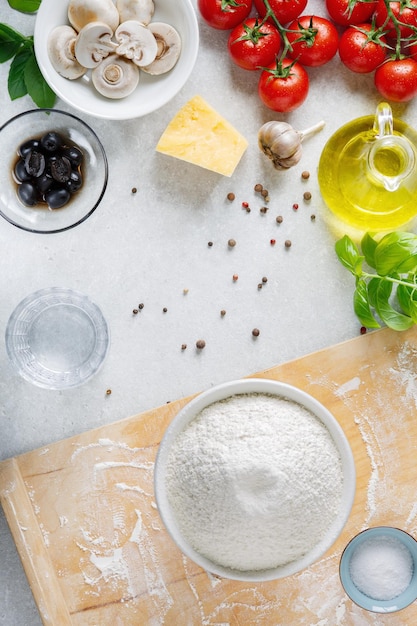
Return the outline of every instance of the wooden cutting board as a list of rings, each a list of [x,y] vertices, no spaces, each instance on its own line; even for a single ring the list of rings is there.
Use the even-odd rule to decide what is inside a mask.
[[[335,415],[350,440],[357,468],[357,492],[352,512],[340,538],[318,562],[302,572],[282,580],[257,584],[225,580],[208,574],[181,554],[164,529],[156,509],[153,492],[153,467],[158,445],[170,420],[190,398],[180,400],[0,463],[0,498],[44,624],[49,626],[160,626],[230,625],[311,626],[413,625],[417,623],[417,603],[394,615],[380,616],[360,609],[347,598],[337,576],[341,552],[353,535],[371,525],[394,525],[417,536],[417,328],[401,333],[383,329],[254,375],[295,384],[317,398]]]

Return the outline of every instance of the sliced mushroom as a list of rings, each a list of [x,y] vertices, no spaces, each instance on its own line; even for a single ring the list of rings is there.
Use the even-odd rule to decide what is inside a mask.
[[[115,36],[119,44],[116,49],[116,53],[125,57],[133,61],[136,65],[140,67],[148,65],[155,59],[157,52],[157,42],[151,31],[145,26],[135,20],[129,20],[119,25],[116,31]]]
[[[68,18],[70,23],[78,32],[89,23],[98,21],[106,23],[114,31],[117,27],[119,23],[119,13],[113,1],[111,0],[70,0],[68,7]]]
[[[94,68],[116,48],[117,44],[112,41],[113,31],[108,25],[102,22],[91,22],[82,28],[78,35],[75,45],[75,54],[79,63],[85,67],[90,68]]]
[[[157,53],[154,61],[150,64],[141,68],[146,72],[153,75],[159,75],[167,72],[173,68],[178,61],[181,51],[181,39],[179,34],[175,28],[169,24],[161,22],[151,22],[148,27],[154,36],[157,42]]]
[[[47,45],[48,56],[54,69],[62,76],[68,79],[73,80],[79,78],[88,70],[78,62],[75,56],[75,45],[77,33],[71,26],[63,25],[54,28],[49,35]]]
[[[139,81],[139,70],[137,66],[130,61],[115,54],[112,54],[102,61],[92,72],[92,81],[94,86],[99,93],[106,97],[114,99],[124,98],[134,91]]]
[[[135,20],[141,22],[142,24],[147,25],[151,22],[155,9],[153,0],[116,0],[116,6],[119,13],[121,23],[130,20]]]

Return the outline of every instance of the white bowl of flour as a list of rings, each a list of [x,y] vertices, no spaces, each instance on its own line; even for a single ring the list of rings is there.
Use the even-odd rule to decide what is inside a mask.
[[[167,429],[160,445],[155,466],[155,493],[158,509],[165,526],[174,541],[183,553],[207,571],[226,578],[248,581],[263,581],[281,578],[298,572],[319,559],[331,546],[340,534],[349,516],[355,495],[356,477],[353,455],[348,441],[338,422],[326,408],[310,395],[295,387],[271,380],[254,378],[225,383],[195,397],[177,415]]]

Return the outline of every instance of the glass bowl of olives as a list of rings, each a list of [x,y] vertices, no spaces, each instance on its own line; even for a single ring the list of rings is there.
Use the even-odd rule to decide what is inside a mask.
[[[0,129],[0,141],[2,148],[0,155],[0,215],[12,224],[24,230],[36,233],[55,233],[67,230],[83,222],[93,213],[100,203],[106,190],[108,178],[108,164],[104,149],[96,133],[83,121],[72,114],[55,109],[35,109],[20,114],[7,121]]]

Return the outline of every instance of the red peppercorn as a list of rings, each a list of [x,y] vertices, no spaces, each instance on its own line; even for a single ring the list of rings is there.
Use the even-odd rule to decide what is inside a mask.
[[[276,240],[275,239],[271,239],[270,242],[271,245],[275,245],[276,244]]]
[[[366,334],[367,330],[366,327],[362,326],[360,329],[360,331],[361,335],[362,335]]]
[[[246,209],[249,208],[249,203],[247,201],[243,201],[242,203],[242,207]]]
[[[296,203],[294,203],[292,209],[293,207],[293,210],[297,211],[299,207],[300,206]]]

